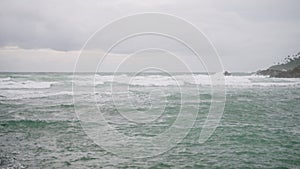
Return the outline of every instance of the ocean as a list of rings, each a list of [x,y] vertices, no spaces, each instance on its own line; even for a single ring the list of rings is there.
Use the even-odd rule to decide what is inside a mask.
[[[300,79],[294,79],[272,78],[244,73],[238,73],[226,77],[226,102],[223,114],[218,126],[209,139],[202,143],[198,142],[200,132],[207,116],[211,103],[211,89],[209,76],[203,73],[193,74],[194,80],[189,79],[190,74],[177,73],[170,77],[166,74],[156,73],[135,74],[127,73],[100,73],[96,74],[86,73],[77,74],[75,80],[72,73],[0,73],[0,168],[119,168],[277,168],[300,168]],[[167,139],[159,145],[150,145],[141,143],[141,138],[151,138],[163,134],[169,128],[174,127],[183,103],[186,103],[185,112],[197,110],[197,115],[194,120],[184,122],[191,126],[188,132],[181,140],[175,143]],[[95,133],[87,132],[80,117],[95,119],[101,114],[105,118],[105,122],[110,126],[111,130],[95,130]],[[117,132],[128,137],[140,139],[136,144],[129,145],[130,140],[123,139],[111,135],[112,132]],[[155,155],[139,159],[139,151],[144,149]],[[93,140],[93,134],[101,138],[100,142]],[[88,93],[93,85],[93,94]],[[173,144],[162,152],[162,148]],[[179,126],[177,134],[183,131]],[[76,91],[74,91],[74,83],[76,83]],[[95,112],[94,106],[99,109]]]

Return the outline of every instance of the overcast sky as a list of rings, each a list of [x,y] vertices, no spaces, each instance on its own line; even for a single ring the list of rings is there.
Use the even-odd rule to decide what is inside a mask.
[[[205,1],[197,0],[154,0],[148,1],[134,0],[45,0],[0,0],[0,71],[73,71],[75,60],[80,50],[89,37],[97,30],[113,20],[129,15],[145,12],[160,12],[174,15],[185,19],[193,24],[203,32],[213,44],[218,52],[226,70],[233,71],[254,71],[265,68],[289,55],[300,52],[300,0],[294,0],[209,0]],[[116,56],[109,56],[122,58],[122,52]],[[135,64],[143,63],[142,58]],[[108,65],[105,71],[110,71]]]

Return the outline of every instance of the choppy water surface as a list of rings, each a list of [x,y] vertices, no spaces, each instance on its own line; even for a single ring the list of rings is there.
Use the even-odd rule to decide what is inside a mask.
[[[181,95],[178,86],[189,96],[187,101],[190,106],[200,106],[198,116],[190,132],[185,139],[174,148],[158,156],[141,159],[122,158],[100,147],[91,140],[82,129],[74,110],[72,90],[72,74],[64,73],[0,73],[0,168],[99,168],[103,167],[120,168],[199,168],[203,167],[222,168],[272,168],[276,167],[293,168],[300,168],[300,79],[275,79],[261,76],[241,75],[226,77],[226,86],[227,94],[225,110],[220,124],[210,139],[202,145],[197,142],[201,128],[209,109],[211,96],[209,76],[202,74],[197,74],[192,82],[186,74],[175,74],[176,81],[164,74],[144,74],[132,78],[132,74],[119,74],[114,76],[108,73],[95,75],[89,74],[81,74],[75,81],[81,90],[75,96],[91,104],[97,104],[107,120],[117,131],[132,137],[138,136],[151,137],[161,133],[173,124],[177,117],[180,106]],[[146,125],[132,122],[128,119],[120,118],[118,111],[125,113],[133,108],[141,112],[151,109],[154,113],[164,106],[163,113],[155,120]],[[89,96],[85,91],[91,80],[95,79],[95,96]],[[79,108],[88,110],[90,105],[86,104]],[[114,84],[114,104],[111,100],[113,94],[111,89]],[[194,92],[195,86],[199,86],[199,94]],[[124,91],[124,86],[129,86],[128,90]],[[200,97],[200,102],[196,102],[196,97]],[[120,106],[116,109],[115,102]]]

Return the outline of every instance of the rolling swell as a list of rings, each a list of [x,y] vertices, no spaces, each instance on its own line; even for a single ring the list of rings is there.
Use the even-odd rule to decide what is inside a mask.
[[[156,157],[144,159],[128,159],[119,157],[111,152],[107,151],[88,137],[81,126],[74,109],[71,74],[58,73],[54,74],[40,73],[23,74],[1,73],[0,79],[0,168],[100,168],[104,167],[117,168],[209,168],[298,168],[300,159],[299,149],[300,131],[299,79],[275,79],[262,76],[253,76],[248,74],[240,76],[234,76],[226,78],[227,93],[225,110],[219,126],[206,143],[200,145],[197,141],[209,109],[211,96],[208,77],[204,74],[196,74],[196,80],[190,81],[186,74],[176,74],[175,76],[184,92],[186,105],[192,107],[200,106],[198,116],[188,135],[172,149]],[[133,80],[128,91],[123,88],[128,86],[125,78],[131,78],[132,74],[118,74],[114,82],[111,74],[100,74],[96,76],[97,83],[95,87],[96,93],[87,93],[86,86],[90,86],[94,75],[90,74],[81,74],[75,81],[81,91],[74,93],[79,102],[76,108],[91,111],[93,106],[98,105],[109,125],[119,132],[128,136],[154,137],[160,134],[173,125],[179,111],[181,95],[173,80],[161,74],[140,75]],[[165,111],[154,120],[148,123],[141,123],[128,122],[125,118],[121,118],[120,110],[125,115],[133,110],[141,113],[148,110],[157,111],[162,105],[166,105]],[[194,91],[196,84],[200,85],[199,94]],[[111,91],[111,84],[115,87],[115,91]],[[107,138],[108,142],[113,141],[114,138]],[[199,102],[194,101],[199,96]],[[134,156],[133,152],[126,152]],[[162,92],[150,92],[154,90]]]

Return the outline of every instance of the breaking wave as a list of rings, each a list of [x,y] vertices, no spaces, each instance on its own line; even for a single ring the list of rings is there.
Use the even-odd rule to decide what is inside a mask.
[[[35,89],[50,88],[52,85],[58,83],[56,82],[46,82],[28,81],[13,81],[9,78],[5,78],[4,81],[2,78],[0,81],[0,89]]]

